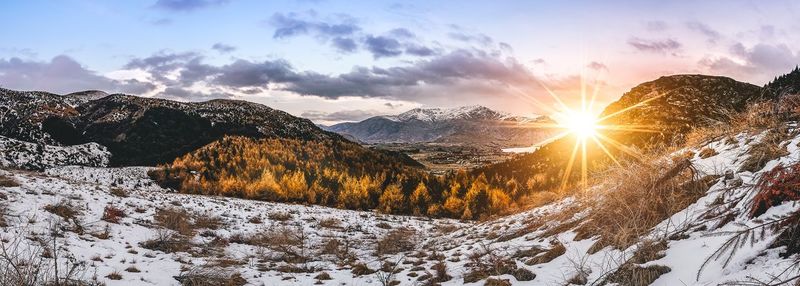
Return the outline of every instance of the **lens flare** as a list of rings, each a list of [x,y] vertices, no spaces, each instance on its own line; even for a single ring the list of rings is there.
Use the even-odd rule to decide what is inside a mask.
[[[651,101],[665,95],[660,94],[653,97],[612,113],[600,116],[592,111],[600,86],[595,80],[593,93],[588,94],[584,74],[581,75],[580,105],[572,107],[567,105],[561,97],[541,82],[538,82],[557,104],[556,109],[549,106],[518,88],[513,86],[509,89],[522,99],[537,106],[538,108],[552,112],[553,118],[558,123],[554,124],[537,124],[529,125],[530,128],[545,128],[558,129],[562,131],[534,146],[540,146],[571,135],[576,139],[570,156],[567,160],[562,181],[562,188],[567,188],[573,170],[576,166],[576,159],[580,160],[580,184],[585,190],[588,186],[588,180],[587,145],[592,144],[596,146],[615,163],[619,165],[619,161],[608,147],[612,147],[621,153],[636,158],[641,157],[634,150],[604,134],[604,131],[658,132],[650,126],[614,124],[606,123],[610,119],[629,111],[646,105]]]

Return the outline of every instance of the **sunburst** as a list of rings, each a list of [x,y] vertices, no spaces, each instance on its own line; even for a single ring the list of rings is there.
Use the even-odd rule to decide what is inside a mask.
[[[556,109],[547,105],[517,88],[512,88],[515,94],[521,98],[552,114],[557,123],[551,124],[534,124],[527,127],[557,129],[561,131],[535,145],[540,146],[571,135],[575,140],[564,170],[561,187],[566,188],[576,163],[580,163],[580,186],[585,190],[588,186],[588,170],[587,147],[590,143],[599,148],[613,163],[620,165],[619,159],[612,153],[612,148],[619,151],[623,154],[636,158],[641,157],[635,151],[605,134],[612,131],[647,132],[657,132],[653,126],[613,124],[607,123],[610,119],[647,104],[662,96],[659,95],[622,109],[602,116],[593,110],[596,99],[599,92],[600,85],[595,80],[593,92],[587,94],[587,86],[582,73],[581,80],[580,102],[578,106],[568,106],[561,97],[541,82],[539,83],[555,101]]]

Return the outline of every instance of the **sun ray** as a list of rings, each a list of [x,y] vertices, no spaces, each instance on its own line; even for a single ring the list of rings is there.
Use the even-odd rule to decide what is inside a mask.
[[[598,138],[599,137],[592,137],[593,140],[602,151],[618,166],[621,167],[623,166],[621,164],[616,158],[605,146]]]
[[[641,106],[666,95],[666,93],[663,93],[656,96],[640,102],[638,103],[622,109],[605,116],[597,120],[601,122],[618,115]]]
[[[566,168],[564,172],[564,176],[562,180],[562,190],[566,188],[573,166],[575,158],[576,157],[579,145],[579,141],[576,137],[576,141],[572,152]]]

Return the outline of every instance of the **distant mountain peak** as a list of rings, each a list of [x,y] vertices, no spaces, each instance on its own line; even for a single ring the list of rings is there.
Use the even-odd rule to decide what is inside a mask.
[[[454,108],[415,108],[395,116],[383,116],[386,118],[395,121],[406,122],[415,120],[427,122],[439,122],[453,120],[466,120],[470,119],[477,120],[501,120],[511,116],[510,114],[496,111],[481,105],[468,105]]]

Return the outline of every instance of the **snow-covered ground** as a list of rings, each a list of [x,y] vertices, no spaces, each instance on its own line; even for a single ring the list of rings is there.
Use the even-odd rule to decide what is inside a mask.
[[[48,237],[54,225],[64,230],[55,240],[62,250],[87,264],[82,274],[84,279],[96,279],[110,285],[180,285],[176,277],[203,267],[237,272],[251,285],[380,285],[387,272],[396,272],[391,278],[403,285],[421,285],[437,276],[436,264],[442,262],[451,278],[440,285],[484,285],[484,279],[469,283],[473,262],[510,261],[517,270],[488,274],[491,278],[506,279],[514,285],[565,285],[582,280],[574,277],[585,276],[588,286],[618,269],[636,250],[636,245],[623,251],[607,247],[590,255],[588,250],[598,238],[577,240],[574,227],[563,227],[563,221],[552,219],[560,213],[571,213],[567,220],[583,218],[587,211],[567,212],[577,201],[572,198],[498,219],[478,223],[388,215],[328,208],[173,193],[159,187],[146,176],[147,168],[95,168],[70,166],[50,169],[43,173],[5,170],[2,175],[17,182],[18,186],[0,187],[0,204],[6,205],[5,218],[7,226],[0,228],[0,238],[7,244],[17,241],[36,246],[35,237]],[[758,220],[748,218],[748,201],[737,198],[754,196],[752,185],[759,173],[737,172],[749,147],[756,140],[744,135],[703,146],[715,149],[717,154],[703,159],[697,154],[691,160],[699,173],[724,175],[698,201],[660,224],[640,241],[667,238],[663,257],[637,267],[661,266],[670,268],[651,285],[716,285],[731,281],[753,279],[768,280],[793,263],[793,258],[779,258],[780,249],[767,249],[775,234],[767,231],[764,238],[742,247],[723,268],[723,261],[712,260],[701,271],[701,265],[731,236],[722,234],[763,223],[763,219],[784,215],[800,209],[798,203],[788,203],[772,208]],[[140,244],[165,233],[153,217],[159,209],[181,209],[190,212],[194,218],[220,218],[224,225],[216,229],[193,229],[189,249],[171,253],[147,249]],[[303,245],[290,247],[310,258],[306,263],[280,261],[275,240],[285,233],[303,236]],[[376,249],[385,236],[404,228],[410,229],[395,237],[394,242],[409,240],[408,248],[398,253],[378,255]],[[770,161],[763,170],[800,160],[799,136],[785,141],[789,155]],[[45,206],[66,202],[80,211],[75,224],[45,210]],[[727,211],[732,221],[717,228],[719,219],[706,220],[705,213],[719,206],[718,200],[735,203]],[[355,259],[345,263],[344,258],[322,251],[332,240],[346,246]],[[101,220],[106,205],[119,208],[127,215],[117,223]],[[391,264],[388,271],[359,275],[355,265],[362,263],[376,271],[386,262]],[[241,239],[259,235],[272,238],[271,247]],[[121,281],[106,278],[112,272],[120,273]],[[323,272],[330,275],[330,280],[320,279]],[[82,233],[74,230],[77,223],[84,229]],[[311,269],[307,272],[292,271],[297,268]],[[132,266],[141,272],[127,271]]]

